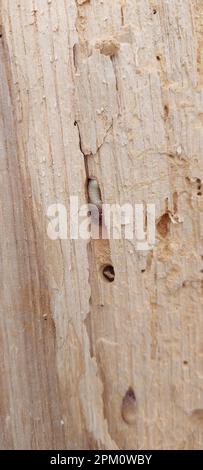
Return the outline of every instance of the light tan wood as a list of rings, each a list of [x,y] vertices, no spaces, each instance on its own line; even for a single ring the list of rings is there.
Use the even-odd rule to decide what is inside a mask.
[[[202,197],[203,97],[203,4],[201,0],[1,0],[0,77],[0,203],[1,217],[0,232],[1,306],[0,327],[1,351],[0,448],[5,449],[203,449],[203,320],[202,311],[203,289],[203,201]],[[69,197],[79,194],[81,204],[87,202],[86,177],[95,177],[100,185],[103,203],[154,203],[156,207],[156,247],[148,253],[136,251],[134,244],[126,240],[95,241],[71,240],[51,241],[47,235],[47,208],[57,202],[65,205],[69,215]],[[102,265],[112,263],[115,271],[115,282],[109,283],[102,276]]]

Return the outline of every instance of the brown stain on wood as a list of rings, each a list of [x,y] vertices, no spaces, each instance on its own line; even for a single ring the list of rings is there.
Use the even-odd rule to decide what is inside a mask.
[[[168,213],[166,213],[161,216],[156,225],[157,230],[160,235],[164,238],[166,238],[168,234],[169,230],[170,222],[170,218]]]

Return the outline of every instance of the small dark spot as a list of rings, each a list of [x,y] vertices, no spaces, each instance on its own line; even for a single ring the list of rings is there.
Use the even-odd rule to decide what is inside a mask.
[[[126,393],[125,397],[126,399],[126,397],[135,401],[136,401],[136,399],[134,391],[132,387],[129,387],[129,388]]]
[[[157,54],[156,59],[159,61],[161,61],[161,57],[158,55]]]
[[[142,269],[141,272],[144,273],[147,271],[144,269]]]
[[[192,411],[191,415],[192,421],[193,419],[196,423],[197,424],[201,424],[202,427],[203,419],[203,409],[196,409]]]
[[[200,178],[196,178],[197,184],[199,184],[201,187],[201,179]]]
[[[153,14],[156,15],[157,13],[157,11],[154,7],[153,12]]]
[[[184,360],[183,363],[183,365],[187,366],[188,365],[188,361]]]
[[[107,265],[105,266],[104,266],[102,271],[103,273],[104,278],[109,282],[113,282],[115,279],[115,273],[114,269],[112,265]]]
[[[168,118],[169,114],[169,108],[167,104],[165,104],[164,107],[164,119],[166,120]]]
[[[202,192],[200,191],[198,191],[197,196],[202,196]]]
[[[77,126],[77,121],[74,121],[74,126]]]

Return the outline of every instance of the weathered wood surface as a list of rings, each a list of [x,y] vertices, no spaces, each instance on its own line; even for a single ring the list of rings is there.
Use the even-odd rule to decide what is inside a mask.
[[[203,427],[203,323],[202,310],[203,288],[203,207],[202,200],[203,102],[203,0],[1,0],[0,80],[0,163],[1,315],[0,319],[1,351],[0,448],[23,449],[79,448],[86,449],[163,449],[202,449]],[[90,174],[98,179],[104,203],[155,203],[157,222],[156,247],[148,254],[136,251],[133,245],[125,240],[112,240],[108,243],[76,241],[51,241],[47,236],[47,207],[58,201],[69,209],[69,195],[79,195],[81,203],[86,203],[86,168]],[[129,387],[133,388],[136,398],[135,418],[130,425],[123,419],[122,402]],[[112,261],[116,277],[113,283],[105,282],[100,273],[101,264]]]

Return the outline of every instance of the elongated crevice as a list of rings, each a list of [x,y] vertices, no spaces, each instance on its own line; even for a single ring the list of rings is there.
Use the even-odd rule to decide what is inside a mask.
[[[89,273],[88,282],[90,287],[89,310],[84,321],[84,325],[89,341],[89,351],[91,359],[94,359],[97,369],[99,379],[102,386],[102,394],[101,396],[103,405],[102,409],[102,413],[105,424],[106,423],[108,435],[115,449],[119,448],[116,443],[113,439],[109,431],[109,424],[106,409],[105,385],[105,381],[103,375],[100,364],[98,362],[96,352],[94,349],[95,340],[94,342],[94,328],[92,315],[94,314],[92,307],[92,298],[93,288],[95,291],[96,287],[95,285],[94,288],[92,284],[93,280],[92,275],[93,270],[98,270],[97,249],[95,245],[94,247],[94,242],[104,243],[105,249],[106,251],[106,244],[108,243],[108,252],[110,249],[108,240],[91,240],[87,245],[87,255],[88,259]],[[90,180],[89,175],[88,159],[89,155],[86,155],[83,150],[82,140],[79,125],[77,121],[75,121],[78,131],[79,147],[84,159],[84,163],[86,178],[87,183]],[[108,129],[104,138],[104,141],[106,138],[113,125],[113,121]],[[88,191],[86,191],[87,202],[89,202]],[[103,141],[100,147],[104,144]],[[99,290],[98,295],[99,297]]]
[[[114,74],[115,78],[116,90],[118,93],[118,81],[116,69],[115,58],[114,56],[111,56],[110,59],[112,63]]]
[[[121,26],[124,26],[125,22],[124,15],[124,7],[125,6],[121,5]]]
[[[86,180],[88,181],[89,177],[89,172],[88,163],[87,158],[88,160],[88,155],[85,154],[83,150],[82,144],[82,140],[80,130],[79,125],[77,121],[75,121],[75,125],[77,126],[78,132],[79,143],[79,147],[84,159],[84,164],[86,176]]]

